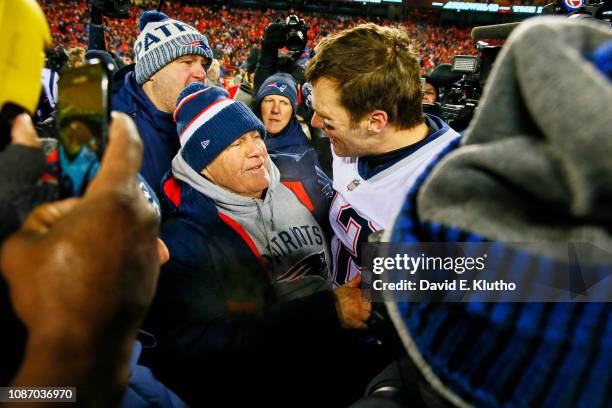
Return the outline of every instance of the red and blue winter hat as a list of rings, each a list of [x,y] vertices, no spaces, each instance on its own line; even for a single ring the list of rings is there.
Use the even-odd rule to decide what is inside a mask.
[[[222,151],[247,132],[257,130],[263,138],[266,132],[263,124],[251,110],[243,103],[228,98],[228,93],[225,89],[218,87],[207,87],[200,83],[192,83],[181,92],[174,115],[181,146],[180,153],[189,166],[199,173],[204,168],[214,160]]]

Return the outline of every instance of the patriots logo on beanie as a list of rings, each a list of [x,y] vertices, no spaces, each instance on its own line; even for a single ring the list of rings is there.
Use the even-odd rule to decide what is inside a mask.
[[[185,23],[171,19],[166,14],[155,11],[146,11],[140,16],[139,25],[140,33],[134,45],[135,57],[135,69],[136,81],[141,85],[147,81],[150,77],[169,63],[184,55],[200,55],[208,59],[206,70],[214,58],[205,36],[201,34],[193,27]]]
[[[265,86],[268,87],[274,87],[278,89],[282,94],[288,86],[286,83],[273,82]]]
[[[208,48],[208,44],[205,42],[201,40],[195,40],[191,41],[188,41],[182,44],[184,46],[194,46],[199,47],[203,49],[207,49]]]
[[[286,97],[290,101],[294,114],[296,113],[298,100],[297,85],[295,79],[290,74],[284,73],[277,73],[267,78],[263,83],[256,94],[254,102],[258,112],[262,101],[267,95],[278,95]]]
[[[179,96],[174,116],[180,141],[181,148],[179,152],[190,167],[199,173],[219,155],[226,148],[246,133],[256,130],[264,137],[265,133],[265,128],[263,124],[245,103],[228,99],[228,93],[225,89],[218,87],[209,87],[197,82],[191,84],[184,89]]]

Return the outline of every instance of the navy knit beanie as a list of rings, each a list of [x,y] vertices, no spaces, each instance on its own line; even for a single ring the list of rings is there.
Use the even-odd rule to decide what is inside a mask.
[[[228,92],[221,87],[207,87],[200,83],[192,83],[181,92],[177,102],[177,107],[174,113],[174,119],[177,124],[177,131],[179,135],[181,147],[180,153],[189,166],[198,173],[215,159],[222,151],[245,133],[255,130],[259,131],[263,138],[265,134],[265,126],[245,104],[228,98]]]
[[[290,74],[284,73],[278,73],[273,75],[272,75],[265,80],[259,89],[256,95],[255,100],[256,111],[259,113],[261,103],[264,97],[270,95],[280,95],[288,98],[291,104],[293,111],[293,115],[296,115],[298,94],[297,93],[297,85],[295,79]]]

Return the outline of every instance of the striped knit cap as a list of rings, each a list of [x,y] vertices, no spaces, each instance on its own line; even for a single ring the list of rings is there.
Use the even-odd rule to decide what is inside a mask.
[[[254,130],[259,131],[261,136],[265,136],[265,126],[245,104],[228,98],[228,93],[225,89],[218,87],[207,87],[200,83],[192,83],[182,91],[178,99],[177,107],[174,113],[174,119],[177,124],[177,131],[179,135],[181,147],[180,153],[189,166],[198,173],[216,158],[221,152],[244,134]]]
[[[207,58],[207,70],[213,58],[212,51],[208,44],[207,38],[190,25],[169,18],[166,14],[155,11],[146,11],[140,16],[139,27],[140,33],[134,45],[135,57],[135,69],[136,81],[141,85],[147,81],[150,77],[169,63],[184,55],[200,55]]]

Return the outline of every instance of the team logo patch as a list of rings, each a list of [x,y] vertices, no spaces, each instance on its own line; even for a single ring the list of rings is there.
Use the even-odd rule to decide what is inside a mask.
[[[280,82],[275,81],[267,85],[266,88],[269,87],[274,87],[278,89],[281,93],[284,93],[285,89],[289,86],[287,84]]]
[[[160,207],[159,202],[155,194],[150,187],[139,173],[138,177],[139,187],[145,198],[153,208],[159,217],[161,217],[161,211]]]
[[[206,149],[210,143],[210,140],[203,140],[205,141],[201,141],[201,146],[204,148],[202,149]]]
[[[350,191],[352,191],[356,189],[359,185],[361,181],[358,179],[354,179],[354,180],[350,182],[347,186],[347,190]]]
[[[194,46],[208,51],[210,49],[209,47],[204,41],[200,40],[191,40],[193,41],[189,41],[182,44],[185,46]]]
[[[565,0],[565,5],[570,9],[577,9],[583,5],[583,1],[581,0]]]
[[[325,279],[327,275],[327,263],[325,258],[324,251],[320,251],[320,252],[308,255],[290,268],[285,272],[279,275],[276,280],[279,282],[290,282],[300,278],[303,278],[307,276],[318,276]]]

